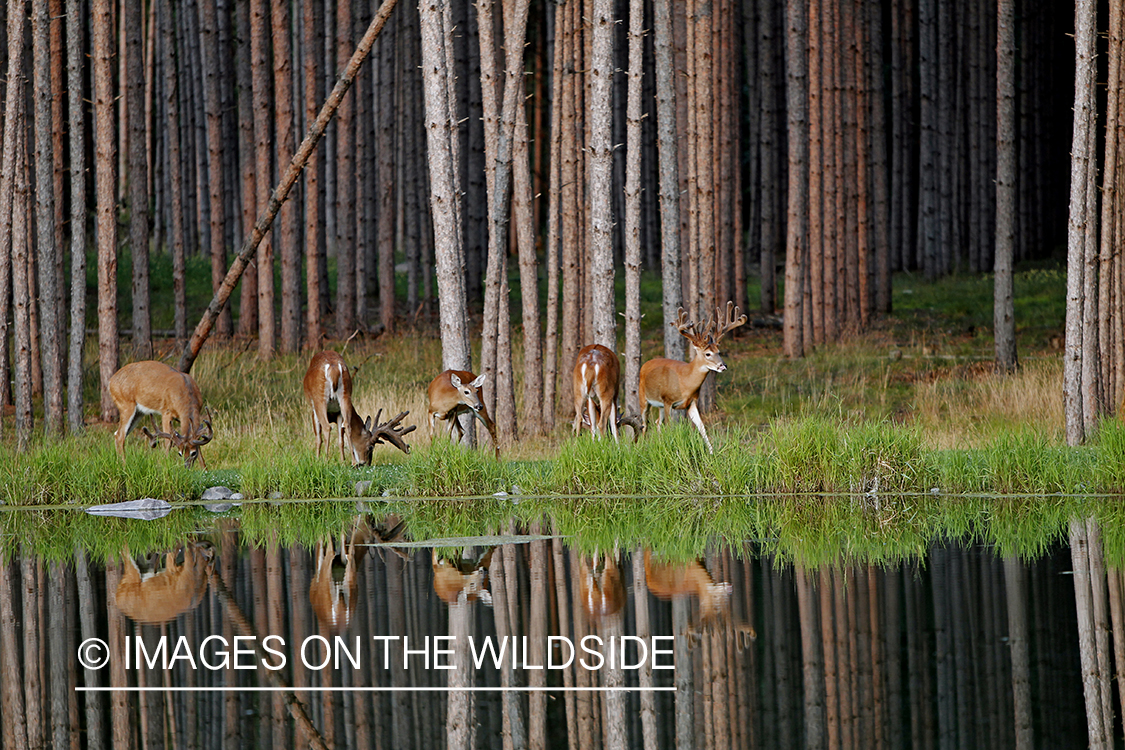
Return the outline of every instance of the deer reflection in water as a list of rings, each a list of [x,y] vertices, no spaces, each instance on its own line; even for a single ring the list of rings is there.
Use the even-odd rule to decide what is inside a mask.
[[[456,561],[441,557],[434,551],[432,561],[434,589],[440,599],[450,605],[466,603],[472,601],[480,601],[492,607],[492,597],[489,585],[489,567],[491,563],[494,547],[487,547],[481,555],[475,559],[463,557]]]
[[[620,612],[626,598],[625,589],[617,563],[617,554],[597,553],[592,556],[579,556],[578,564],[579,572],[578,578],[579,598],[586,614],[592,623]]]
[[[348,629],[355,613],[359,596],[358,571],[372,539],[384,544],[395,542],[403,536],[404,523],[399,521],[388,530],[384,525],[371,523],[363,516],[356,518],[349,533],[340,535],[338,547],[331,537],[323,539],[317,543],[315,551],[316,569],[309,591],[309,599],[319,624],[331,635],[339,635]],[[393,550],[397,554],[406,557],[400,550]]]
[[[698,619],[683,633],[694,640],[708,630],[719,631],[732,624],[730,602],[733,586],[726,582],[715,582],[701,560],[677,564],[654,560],[650,550],[645,550],[644,557],[646,584],[650,592],[659,599],[669,601],[679,597],[696,597],[699,602]],[[741,645],[747,640],[756,640],[756,633],[751,625],[734,622],[734,629]]]
[[[115,593],[116,607],[129,618],[139,623],[160,624],[168,622],[198,606],[206,592],[214,564],[214,551],[209,542],[190,541],[163,555],[164,565],[162,570],[142,573],[126,547],[122,552],[124,571]]]

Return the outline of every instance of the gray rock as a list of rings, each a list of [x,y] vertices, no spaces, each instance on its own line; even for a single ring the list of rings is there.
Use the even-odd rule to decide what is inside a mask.
[[[210,500],[226,500],[231,498],[234,493],[230,488],[223,486],[216,486],[205,489],[200,498],[205,501]]]
[[[354,491],[356,496],[365,496],[370,492],[373,482],[370,480],[363,480],[356,482]]]
[[[216,514],[224,513],[235,507],[238,507],[238,504],[229,502],[223,502],[219,503],[209,504],[204,505],[205,509]]]
[[[137,500],[93,506],[86,509],[87,513],[93,515],[108,516],[141,520],[154,520],[167,516],[173,507],[166,500],[150,498],[143,498]]]

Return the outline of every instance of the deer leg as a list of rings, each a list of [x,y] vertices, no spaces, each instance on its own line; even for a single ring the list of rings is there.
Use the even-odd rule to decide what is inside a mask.
[[[700,432],[708,449],[708,452],[713,454],[713,449],[702,421],[698,410],[697,403],[693,401],[688,408],[688,415],[690,419]]]
[[[172,426],[172,419],[171,415],[166,413],[167,414],[162,414],[162,431],[169,435],[173,435]],[[170,453],[173,440],[169,438],[166,448],[166,453]],[[183,425],[181,423],[181,429],[183,429]]]
[[[602,424],[602,414],[595,410],[593,393],[587,395],[587,410],[589,414],[590,423],[592,435],[596,438],[600,436]]]
[[[326,416],[323,421],[315,405],[311,406],[314,433],[315,449],[317,457],[320,458],[323,437],[324,423],[326,423]]]
[[[115,438],[116,450],[123,463],[125,459],[124,454],[124,441],[128,434],[133,428],[139,412],[134,403],[131,406],[124,409],[120,409],[120,420],[119,427],[115,434]]]
[[[607,414],[611,432],[615,442],[619,444],[619,439],[617,421],[617,407],[615,401],[611,401],[608,409],[606,413]]]

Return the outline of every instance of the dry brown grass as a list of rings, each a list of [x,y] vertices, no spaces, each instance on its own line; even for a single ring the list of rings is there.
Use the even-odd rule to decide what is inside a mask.
[[[977,448],[992,440],[999,431],[1010,429],[1028,430],[1042,435],[1051,442],[1064,442],[1065,428],[1063,410],[1061,358],[1053,357],[1026,361],[1016,374],[1008,376],[995,374],[983,367],[974,375],[939,378],[917,383],[914,389],[915,421],[921,425],[929,447],[938,449]]]

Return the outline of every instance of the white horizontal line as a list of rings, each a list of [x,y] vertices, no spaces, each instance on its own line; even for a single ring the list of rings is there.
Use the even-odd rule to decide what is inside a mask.
[[[75,692],[293,692],[466,692],[656,692],[675,691],[676,687],[653,687],[649,688],[633,687],[492,687],[488,686],[460,687],[346,687],[342,686],[324,687],[147,687],[132,686],[128,687],[75,687]]]

